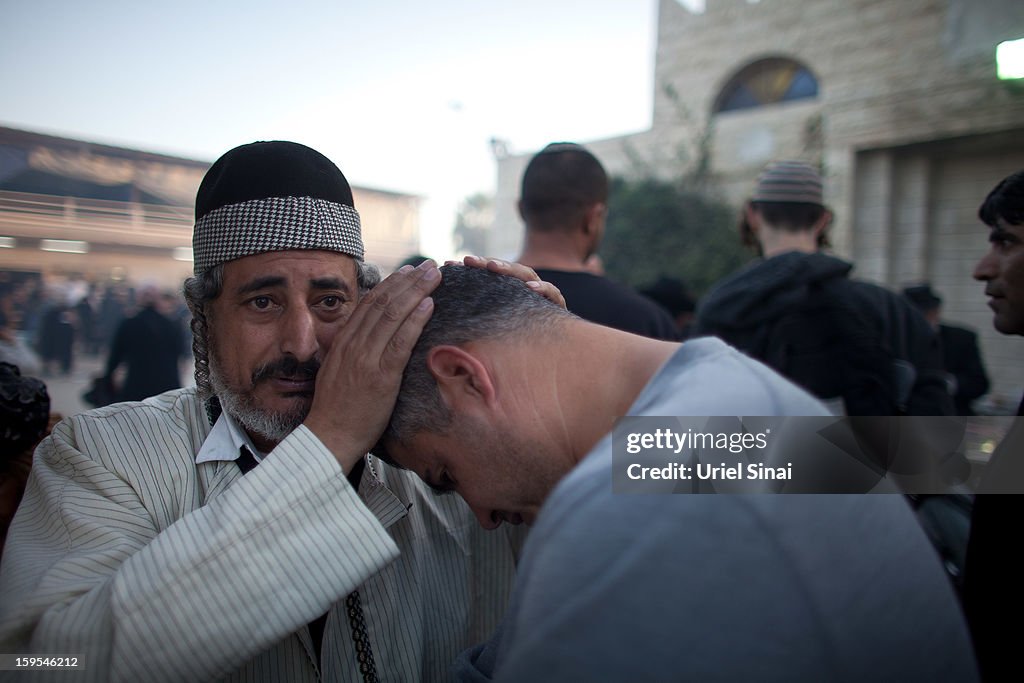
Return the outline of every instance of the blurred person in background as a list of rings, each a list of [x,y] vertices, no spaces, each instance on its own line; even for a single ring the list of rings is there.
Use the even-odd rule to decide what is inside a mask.
[[[579,144],[561,142],[549,144],[532,158],[523,174],[518,209],[526,227],[523,252],[517,261],[534,269],[540,278],[553,284],[562,292],[569,310],[583,318],[600,324],[658,339],[677,339],[677,334],[671,319],[664,310],[632,290],[603,276],[603,264],[595,257],[604,233],[609,188],[607,174],[596,157]]]
[[[180,360],[191,359],[192,350],[191,313],[181,293],[169,290],[164,290],[161,295],[160,312],[174,323],[179,333],[181,340],[181,351]]]
[[[679,334],[679,339],[687,339],[690,335],[696,307],[696,302],[683,281],[673,277],[663,276],[649,286],[639,290],[642,295],[646,296],[660,305],[672,316]]]
[[[90,286],[86,295],[81,297],[75,305],[76,318],[78,324],[77,337],[81,351],[90,356],[98,355],[100,348],[100,339],[98,334],[96,290],[95,286]]]
[[[74,310],[68,299],[70,292],[66,285],[58,284],[49,288],[47,297],[48,301],[40,322],[38,337],[39,354],[43,364],[43,375],[62,374],[66,376],[70,374],[73,368],[74,350],[77,322]]]
[[[938,338],[917,310],[904,298],[880,286],[849,277],[854,265],[824,252],[832,214],[823,201],[823,178],[813,166],[799,161],[778,161],[768,164],[759,176],[752,195],[743,208],[742,238],[763,256],[715,284],[699,304],[693,335],[714,335],[767,364],[829,404],[834,413],[850,415],[950,415],[954,409],[947,389]]]
[[[50,400],[45,384],[39,379],[23,375],[18,367],[0,361],[0,554],[5,543],[8,529],[22,497],[31,467],[33,452],[36,446],[51,430],[61,416],[50,414]]]
[[[955,414],[966,416],[975,415],[972,405],[973,401],[984,395],[989,389],[989,380],[981,356],[977,335],[974,331],[964,327],[942,322],[942,300],[927,283],[906,287],[902,294],[915,305],[939,336],[949,389],[954,401]]]
[[[42,364],[38,355],[33,351],[20,332],[21,313],[18,309],[16,300],[18,295],[16,286],[10,283],[0,283],[0,361],[17,366],[27,374],[34,375],[41,373],[42,369]]]
[[[128,291],[126,285],[122,282],[108,282],[100,299],[96,323],[96,333],[99,339],[99,351],[104,353],[108,351],[118,328],[126,313],[128,305]]]
[[[104,377],[108,385],[116,387],[115,401],[136,401],[181,387],[179,360],[183,352],[184,341],[180,327],[160,310],[163,306],[161,290],[154,284],[146,283],[139,287],[136,298],[138,309],[137,313],[121,322],[116,332],[108,355]],[[123,383],[115,383],[115,374],[123,364],[126,368]]]

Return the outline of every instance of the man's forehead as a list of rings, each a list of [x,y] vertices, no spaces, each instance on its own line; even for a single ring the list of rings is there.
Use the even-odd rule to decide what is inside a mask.
[[[311,278],[336,278],[351,286],[355,287],[357,271],[356,263],[353,257],[336,252],[317,250],[284,250],[251,255],[224,263],[224,282],[237,284],[255,277],[264,277],[272,275],[290,281],[304,281]]]

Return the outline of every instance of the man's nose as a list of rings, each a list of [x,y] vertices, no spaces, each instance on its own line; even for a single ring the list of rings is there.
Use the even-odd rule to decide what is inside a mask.
[[[300,360],[306,360],[316,355],[319,349],[319,345],[317,333],[317,322],[313,313],[306,308],[292,307],[282,319],[281,339],[280,344],[282,353],[291,355]]]
[[[995,256],[991,248],[978,262],[975,267],[973,274],[973,278],[980,281],[986,281],[994,278],[997,274],[998,270]]]
[[[502,521],[498,514],[495,510],[488,508],[470,505],[470,507],[482,527],[488,530],[494,529],[501,525]]]

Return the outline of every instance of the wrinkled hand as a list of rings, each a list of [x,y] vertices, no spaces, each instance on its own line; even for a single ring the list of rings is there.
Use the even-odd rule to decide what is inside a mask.
[[[441,281],[440,273],[434,261],[428,260],[415,269],[408,265],[388,277],[364,296],[344,326],[337,334],[318,372],[314,400],[304,424],[331,450],[347,474],[383,433],[394,406],[404,369],[414,345],[433,311],[433,302],[429,295]]]
[[[562,308],[566,309],[566,302],[559,289],[552,284],[542,280],[532,268],[519,263],[490,258],[484,258],[476,256],[465,256],[462,265],[480,268],[522,280],[539,294]],[[458,264],[458,261],[449,261],[445,264]]]

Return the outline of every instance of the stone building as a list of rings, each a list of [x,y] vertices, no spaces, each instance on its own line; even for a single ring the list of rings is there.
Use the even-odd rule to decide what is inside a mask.
[[[0,127],[0,270],[7,278],[33,276],[49,281],[73,280],[97,283],[120,280],[136,283],[145,279],[176,290],[192,270],[191,244],[195,193],[210,163]],[[361,215],[367,259],[389,270],[419,248],[420,197],[353,186],[354,200]]]
[[[759,169],[770,159],[802,159],[821,166],[827,182],[827,198],[836,215],[832,237],[836,252],[857,262],[856,275],[896,289],[910,282],[929,280],[945,300],[944,317],[977,329],[993,382],[992,402],[1016,405],[1024,385],[1023,340],[995,333],[980,285],[971,279],[972,267],[987,248],[985,232],[976,215],[978,205],[1000,178],[1024,167],[1024,82],[997,79],[995,56],[998,42],[1024,38],[1024,2],[1009,0],[707,0],[704,13],[693,13],[674,0],[659,0],[652,128],[634,135],[585,143],[613,174],[674,178],[702,163],[722,195],[739,208]],[[499,162],[492,253],[515,256],[523,230],[515,210],[519,179],[531,154],[509,157]]]

